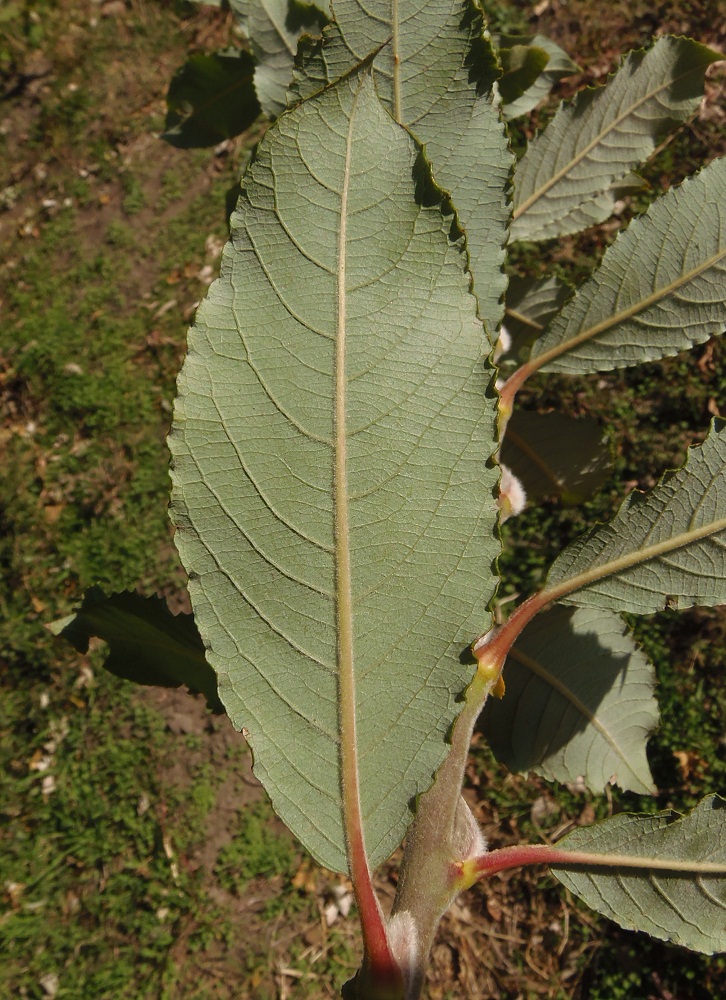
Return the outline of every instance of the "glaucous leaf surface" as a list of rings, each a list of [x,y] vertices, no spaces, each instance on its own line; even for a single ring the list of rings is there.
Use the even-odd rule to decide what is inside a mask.
[[[579,72],[580,68],[555,42],[545,36],[537,34],[533,36],[499,36],[496,42],[506,71],[505,53],[516,52],[520,48],[534,49],[544,52],[548,58],[541,71],[516,94],[506,90],[499,84],[502,101],[502,113],[505,120],[510,121],[528,113],[547,97],[558,80],[566,76]],[[507,62],[511,63],[510,55]]]
[[[647,614],[661,610],[666,606],[686,608],[696,605],[711,606],[726,603],[726,422],[714,420],[709,436],[700,447],[690,448],[684,468],[667,476],[649,494],[633,493],[627,498],[611,522],[597,527],[570,545],[555,561],[547,580],[547,590],[574,578],[581,582],[577,590],[561,600],[577,606]]]
[[[555,412],[545,414],[515,410],[509,420],[500,450],[502,463],[514,473],[522,484],[529,499],[555,495],[568,504],[578,504],[592,496],[608,476],[612,463],[606,437],[597,422],[591,419],[578,419]]]
[[[537,616],[525,629],[508,656],[504,673],[506,691],[502,700],[488,699],[479,726],[498,759],[515,772],[535,771],[549,780],[575,782],[582,778],[592,791],[599,793],[612,781],[625,790],[652,795],[655,790],[646,755],[646,742],[658,723],[658,707],[653,695],[653,668],[628,634],[621,618],[612,612],[556,607]]]
[[[531,358],[550,359],[541,365],[542,371],[572,374],[583,374],[629,366],[675,354],[724,331],[726,319],[726,158],[718,160],[653,203],[645,215],[634,220],[605,253],[600,267],[571,300],[532,349]]]
[[[129,591],[108,596],[99,588],[93,587],[86,592],[82,603],[76,612],[47,626],[52,633],[67,640],[81,653],[87,652],[90,638],[97,637],[109,644],[109,654],[104,663],[104,668],[116,676],[139,684],[167,687],[186,686],[205,695],[209,708],[216,712],[223,712],[217,693],[216,675],[206,661],[204,647],[191,614],[172,614],[163,598],[158,596],[145,597]]]
[[[726,863],[726,800],[713,794],[703,800],[690,815],[682,816],[669,812],[648,816],[621,814],[589,827],[577,829],[558,842],[557,848],[597,853],[680,860],[684,866],[683,872],[649,871],[626,868],[583,871],[575,869],[552,868],[552,874],[572,892],[595,910],[627,929],[643,931],[657,938],[708,954],[726,950],[726,876],[687,872],[687,865],[700,862]]]
[[[173,513],[197,621],[229,715],[248,734],[258,774],[284,822],[325,867],[343,872],[347,867],[342,815],[341,755],[355,749],[366,843],[371,864],[380,863],[398,845],[410,821],[414,797],[427,788],[446,751],[446,735],[462,704],[456,701],[472,674],[458,662],[461,648],[481,627],[494,586],[496,469],[485,466],[493,445],[496,405],[483,355],[484,333],[470,292],[464,245],[450,240],[451,222],[435,203],[420,150],[380,103],[369,75],[348,78],[287,113],[267,132],[248,174],[218,279],[198,312],[180,382],[173,433]]]
[[[380,97],[396,120],[407,126],[425,147],[437,184],[451,196],[460,223],[467,236],[467,246],[480,315],[493,341],[503,313],[502,298],[507,284],[502,269],[509,217],[508,191],[513,160],[504,129],[492,97],[492,85],[499,72],[491,46],[484,37],[481,16],[474,4],[449,0],[335,0],[335,22],[324,31],[322,48],[308,58],[294,88],[298,97],[307,96],[372,57],[373,74]]]
[[[515,170],[514,212],[511,234],[513,239],[542,240],[577,232],[606,220],[612,212],[613,199],[610,190],[615,182],[652,154],[660,138],[695,111],[702,97],[704,75],[707,67],[722,56],[689,38],[661,37],[649,51],[632,51],[606,86],[581,92],[571,105],[562,105],[546,130],[531,143]]]

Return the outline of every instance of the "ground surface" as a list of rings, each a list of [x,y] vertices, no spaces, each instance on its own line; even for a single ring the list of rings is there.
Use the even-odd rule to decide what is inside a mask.
[[[163,0],[10,0],[0,8],[0,91],[4,96],[0,134],[0,663],[0,953],[0,997],[159,1000],[246,997],[332,997],[358,963],[359,941],[354,917],[345,918],[345,882],[312,866],[268,809],[242,741],[225,720],[209,716],[202,702],[177,692],[133,689],[100,671],[101,650],[82,658],[51,641],[42,624],[67,613],[86,587],[162,589],[177,607],[184,604],[184,578],[176,562],[166,515],[167,459],[164,442],[186,326],[214,273],[226,231],[225,208],[253,134],[207,150],[181,151],[161,142],[167,84],[190,50],[211,51],[228,43],[230,24],[223,14]],[[446,917],[433,955],[429,997],[704,1000],[726,993],[726,964],[649,942],[598,920],[537,872],[496,878],[485,890],[466,894]],[[474,747],[467,795],[494,845],[545,838],[619,808],[691,807],[703,792],[724,790],[726,620],[716,611],[660,617],[639,627],[638,636],[658,664],[664,722],[650,754],[662,796],[654,803],[616,794],[605,799],[505,774],[480,742]],[[552,380],[523,401],[539,408],[563,399],[570,413],[595,412],[616,444],[616,475],[587,513],[605,517],[627,488],[650,486],[666,467],[678,462],[726,398],[723,349],[708,344],[687,357],[590,384]],[[601,82],[623,51],[664,30],[687,33],[715,47],[726,48],[726,16],[717,0],[612,3],[487,3],[495,29],[549,33],[583,66],[582,78],[564,84]],[[646,174],[654,189],[668,186],[725,150],[722,73],[714,72],[703,111],[656,159]],[[511,525],[510,590],[532,587],[561,541],[581,529],[582,514],[545,505]],[[547,251],[556,268],[571,275],[596,260],[613,231],[607,227]],[[397,858],[378,878],[383,901],[393,896]],[[538,270],[539,261],[526,251],[515,261],[519,270]]]

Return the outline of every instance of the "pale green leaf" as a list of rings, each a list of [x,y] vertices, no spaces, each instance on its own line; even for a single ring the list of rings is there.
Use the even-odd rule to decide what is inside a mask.
[[[724,331],[726,319],[726,158],[716,161],[652,204],[647,214],[635,220],[605,253],[601,266],[566,307],[534,347],[531,356],[543,371],[579,374],[625,367],[675,354]]]
[[[596,421],[589,419],[577,419],[555,412],[545,414],[515,410],[508,422],[501,448],[501,462],[517,476],[530,499],[546,496],[557,496],[568,504],[580,503],[593,495],[606,479],[612,464],[606,438]]]
[[[717,53],[687,38],[661,37],[648,52],[632,52],[606,86],[581,92],[571,105],[562,105],[545,131],[532,142],[516,168],[512,239],[542,240],[577,232],[605,220],[612,211],[612,197],[609,193],[614,183],[653,153],[660,138],[695,112],[703,93],[704,74],[709,65],[722,57]]]
[[[610,523],[597,527],[564,550],[554,563],[547,581],[547,591],[563,589],[565,602],[579,606],[649,614],[669,606],[683,608],[699,605],[711,606],[726,602],[726,423],[714,422],[709,436],[701,446],[690,449],[684,468],[666,477],[650,494],[632,493]]]
[[[620,867],[614,870],[604,867],[589,870],[553,868],[552,873],[560,882],[592,908],[627,929],[643,931],[654,937],[708,954],[726,950],[726,875],[698,872],[698,863],[726,863],[726,800],[711,794],[686,817],[666,811],[652,816],[621,814],[589,827],[577,829],[557,843],[558,849],[643,858],[643,870]],[[648,859],[671,860],[682,863],[682,871],[648,870]]]
[[[652,667],[627,633],[621,617],[610,612],[556,607],[537,616],[525,629],[508,656],[504,674],[506,692],[502,700],[489,699],[482,715],[480,727],[498,759],[514,772],[534,771],[550,780],[575,783],[581,778],[592,791],[601,792],[610,781],[639,794],[655,793],[646,754],[646,741],[658,722],[657,704],[653,696],[654,677]]]
[[[496,40],[505,69],[509,67],[504,58],[505,54],[522,48],[538,50],[545,53],[548,58],[541,71],[534,75],[533,79],[526,84],[518,94],[503,89],[502,84],[504,80],[499,85],[502,98],[502,114],[506,121],[515,119],[528,113],[547,97],[559,79],[579,72],[580,68],[555,42],[545,36],[537,34],[533,36],[501,36]]]
[[[482,624],[494,585],[496,468],[487,468],[497,410],[483,356],[484,334],[469,287],[464,246],[450,241],[451,217],[443,217],[427,186],[423,157],[408,133],[391,120],[368,77],[347,79],[287,113],[268,131],[251,166],[221,271],[191,331],[172,436],[174,519],[196,616],[229,716],[247,730],[258,774],[282,819],[324,866],[346,871],[341,792],[341,755],[357,750],[366,843],[372,864],[380,863],[398,845],[410,821],[415,797],[427,788],[447,749],[446,738],[472,672],[458,662],[461,649]],[[350,728],[354,708],[358,741]]]
[[[320,35],[324,21],[323,12],[327,13],[327,4],[321,0],[314,3],[298,3],[293,0],[230,0],[230,5],[236,16],[240,29],[249,41],[251,50],[257,64],[254,79],[256,92],[262,109],[267,116],[273,118],[282,113],[287,105],[287,90],[293,75],[293,67],[299,40],[302,35]]]
[[[109,644],[109,654],[104,663],[104,668],[116,676],[139,684],[166,687],[186,686],[205,695],[209,707],[216,712],[223,711],[217,692],[216,676],[205,658],[204,646],[190,614],[172,614],[161,596],[144,597],[133,592],[123,592],[107,596],[100,588],[92,587],[84,596],[82,604],[74,613],[47,626],[52,633],[67,640],[81,653],[87,653],[90,637],[100,638]]]
[[[396,119],[407,126],[424,146],[437,184],[450,195],[465,234],[479,310],[493,343],[503,312],[502,299],[507,283],[502,271],[509,218],[508,192],[512,159],[504,129],[490,91],[499,70],[489,42],[484,39],[481,17],[475,5],[454,0],[381,0],[335,0],[335,23],[326,28],[322,50],[309,58],[297,81],[297,96],[306,96],[375,55],[372,65],[379,95]]]

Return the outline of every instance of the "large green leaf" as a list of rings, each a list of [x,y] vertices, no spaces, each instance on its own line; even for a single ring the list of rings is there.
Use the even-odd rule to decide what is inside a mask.
[[[528,113],[547,97],[558,80],[579,71],[580,67],[554,42],[547,37],[539,34],[532,36],[499,36],[496,41],[505,72],[499,87],[502,98],[502,112],[505,120],[509,121]],[[533,64],[534,60],[523,53],[522,48],[527,52],[541,52],[548,56],[541,69],[529,81],[522,71]],[[507,71],[515,77],[507,81]]]
[[[625,367],[675,354],[723,331],[726,321],[726,158],[714,161],[700,173],[658,199],[644,216],[636,219],[606,252],[600,267],[535,344],[531,356],[543,371],[579,374]]]
[[[621,814],[587,828],[577,829],[557,843],[559,849],[643,858],[643,870],[620,867],[586,871],[553,867],[552,872],[559,881],[596,911],[612,919],[627,929],[644,931],[654,937],[709,954],[726,950],[726,875],[698,872],[698,863],[726,863],[726,800],[713,794],[703,800],[691,814],[681,817],[669,811],[651,816]],[[682,862],[682,871],[646,870],[650,858]]]
[[[452,0],[335,0],[335,23],[325,29],[323,49],[310,57],[297,81],[297,95],[305,97],[374,55],[372,66],[379,94],[397,120],[408,127],[425,147],[437,184],[450,194],[466,238],[479,312],[493,340],[503,314],[502,299],[507,283],[502,268],[509,219],[508,190],[512,160],[504,128],[492,99],[492,85],[499,71],[490,43],[484,39],[481,17],[475,4]]]
[[[580,606],[648,614],[662,609],[666,605],[682,608],[698,605],[711,606],[726,602],[726,422],[714,422],[710,435],[701,447],[691,448],[684,468],[668,476],[650,494],[632,493],[612,521],[591,531],[564,550],[554,563],[547,581],[547,592],[565,588],[564,602]]]
[[[284,111],[287,105],[287,90],[292,79],[294,62],[300,37],[306,34],[319,35],[324,21],[323,12],[327,13],[327,4],[321,0],[311,3],[297,2],[293,0],[230,0],[230,6],[236,15],[240,29],[249,40],[251,50],[257,64],[254,77],[254,84],[262,110],[269,117],[274,118]]]
[[[579,503],[593,495],[606,479],[612,464],[606,438],[596,421],[589,419],[578,419],[555,412],[545,414],[515,410],[508,422],[505,435],[500,451],[502,464],[508,467],[520,481],[529,499],[546,496],[557,496],[569,505]]]
[[[104,663],[104,668],[116,676],[144,685],[168,687],[186,686],[205,695],[209,707],[216,712],[223,711],[217,692],[216,676],[206,660],[204,646],[190,614],[171,614],[164,598],[157,596],[145,597],[129,591],[107,596],[100,588],[92,587],[84,596],[82,604],[74,613],[47,626],[52,633],[69,641],[80,652],[87,653],[90,637],[97,637],[109,644],[109,654]]]
[[[513,771],[534,771],[551,780],[576,782],[581,776],[592,791],[599,792],[612,780],[625,790],[649,794],[655,792],[646,755],[646,741],[658,722],[657,704],[653,696],[653,669],[627,633],[621,617],[610,612],[555,607],[532,620],[508,655],[505,671],[506,692],[503,700],[488,699],[479,725],[497,757]]]
[[[346,870],[343,818],[341,761],[356,753],[366,841],[373,865],[387,857],[404,836],[416,795],[427,788],[446,751],[446,735],[461,706],[456,699],[472,675],[459,661],[460,648],[481,626],[493,588],[496,468],[488,468],[496,406],[482,354],[484,334],[469,287],[464,246],[450,240],[451,221],[432,200],[420,150],[381,105],[368,75],[361,83],[353,76],[285,114],[265,136],[246,181],[219,278],[198,313],[180,383],[173,433],[173,513],[198,625],[219,678],[220,695],[234,724],[247,730],[257,771],[281,817],[324,866]]]
[[[717,53],[689,39],[661,37],[647,53],[641,50],[631,53],[606,86],[581,92],[571,105],[562,105],[544,133],[533,141],[516,167],[512,239],[542,240],[576,232],[605,220],[611,214],[613,202],[610,190],[615,182],[652,154],[661,136],[694,113],[702,96],[704,74],[709,65],[722,57]]]

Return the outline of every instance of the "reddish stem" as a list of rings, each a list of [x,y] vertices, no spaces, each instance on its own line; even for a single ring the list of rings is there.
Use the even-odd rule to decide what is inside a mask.
[[[404,996],[404,985],[401,969],[390,950],[383,915],[373,886],[361,830],[357,827],[349,845],[350,867],[354,893],[360,916],[366,960],[365,973],[370,988],[382,996]]]

